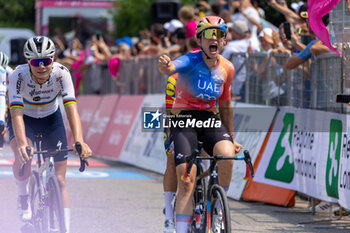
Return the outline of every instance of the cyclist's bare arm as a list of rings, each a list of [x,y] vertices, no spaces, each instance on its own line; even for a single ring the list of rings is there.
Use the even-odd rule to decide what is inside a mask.
[[[17,146],[17,152],[19,156],[20,163],[22,164],[27,163],[25,162],[29,160],[28,154],[27,156],[26,148],[28,144],[27,138],[25,132],[25,127],[23,117],[23,109],[18,108],[14,108],[10,110],[13,129]]]
[[[81,156],[84,160],[85,159],[89,158],[92,154],[92,152],[89,146],[85,143],[84,142],[82,132],[82,128],[79,114],[78,113],[77,105],[75,104],[71,104],[66,106],[65,105],[65,109],[71,130],[74,138],[74,142],[80,142],[82,146],[82,152]],[[75,146],[73,146],[74,148],[75,150]]]
[[[235,141],[234,136],[233,115],[233,109],[232,104],[230,100],[219,100],[219,107],[220,117],[222,122],[228,130],[230,133],[234,142],[235,148],[235,153],[237,153],[241,150],[242,146],[242,145]]]

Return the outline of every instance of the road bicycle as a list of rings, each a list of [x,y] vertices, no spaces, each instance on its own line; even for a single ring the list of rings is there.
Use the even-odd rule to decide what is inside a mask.
[[[221,160],[244,160],[246,164],[246,174],[245,178],[254,177],[254,172],[249,151],[245,150],[244,152],[244,156],[225,157],[221,155],[207,156],[209,157],[200,156],[200,152],[202,148],[202,142],[198,142],[198,149],[195,149],[191,155],[186,157],[186,168],[185,173],[180,179],[184,179],[189,176],[193,164],[197,165],[196,184],[193,196],[193,201],[194,205],[193,216],[189,231],[191,233],[203,233],[207,232],[222,233],[231,233],[231,223],[229,207],[225,190],[218,184],[218,167],[217,162]],[[210,167],[206,170],[201,162],[203,160],[210,160]],[[217,224],[220,224],[220,230],[217,232]],[[214,224],[214,217],[216,220],[216,224]],[[206,177],[210,177],[208,182]]]
[[[32,211],[32,219],[24,225],[21,229],[23,233],[31,232],[40,233],[66,233],[65,225],[63,205],[61,193],[58,181],[55,174],[54,163],[54,156],[59,153],[64,152],[72,152],[74,149],[61,149],[49,151],[47,150],[42,150],[41,146],[42,142],[42,133],[35,134],[34,146],[35,150],[33,154],[36,155],[36,167],[32,170],[32,174],[29,179],[29,193],[30,207]],[[83,159],[80,157],[80,166],[79,171],[82,172],[85,170],[85,166],[89,165],[87,161]],[[75,146],[79,156],[82,152],[82,148],[80,143],[76,142]],[[24,167],[23,165],[19,171],[19,175],[23,177]],[[31,149],[28,145],[26,149],[29,156]]]

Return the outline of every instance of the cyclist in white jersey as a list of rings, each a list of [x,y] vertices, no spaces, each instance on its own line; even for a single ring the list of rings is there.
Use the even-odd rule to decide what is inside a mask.
[[[57,96],[62,96],[69,123],[73,133],[74,141],[82,143],[82,157],[86,159],[91,156],[92,152],[88,145],[84,143],[80,119],[77,108],[72,80],[71,76],[67,68],[53,60],[55,52],[55,46],[51,39],[44,36],[39,36],[28,39],[24,46],[24,55],[27,59],[29,63],[18,66],[9,78],[9,83],[8,88],[10,111],[11,114],[8,120],[8,128],[10,136],[10,143],[11,147],[15,153],[15,161],[13,165],[13,171],[18,187],[18,212],[22,220],[26,220],[31,219],[31,211],[29,206],[28,193],[28,178],[31,173],[31,155],[29,158],[26,152],[27,145],[33,147],[34,134],[39,132],[43,134],[43,138],[42,145],[43,149],[55,149],[67,147],[67,141],[61,113],[60,112]],[[58,179],[62,194],[65,220],[67,232],[69,233],[70,203],[65,180],[67,161],[67,155],[64,153],[54,157],[56,175]],[[23,176],[19,176],[19,167],[24,164],[25,167]]]
[[[6,71],[6,76],[9,77],[13,71],[13,70],[9,65],[8,67],[9,60],[8,56],[5,53],[1,52],[0,53],[0,66],[2,66]]]
[[[5,127],[0,127],[0,135],[4,136],[7,132],[5,123],[6,107],[6,95],[8,79],[9,75],[13,72],[12,68],[8,66],[8,62],[9,62],[8,58],[6,54],[2,52],[0,52],[0,125],[2,125]]]

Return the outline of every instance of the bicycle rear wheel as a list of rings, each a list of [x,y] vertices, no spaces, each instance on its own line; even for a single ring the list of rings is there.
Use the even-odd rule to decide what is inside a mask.
[[[211,207],[210,216],[211,222],[210,226],[211,232],[216,233],[231,233],[231,224],[230,213],[227,198],[226,193],[222,187],[218,185],[213,185],[211,191]]]
[[[64,233],[66,232],[64,219],[64,215],[63,204],[59,185],[56,177],[50,177],[48,181],[48,198],[49,218],[49,222],[48,220],[49,225],[50,233],[56,232],[60,233]]]
[[[45,229],[48,229],[47,222],[47,216],[44,214],[45,204],[43,200],[44,195],[43,190],[43,188],[40,182],[41,181],[39,175],[37,171],[33,171],[29,183],[29,196],[30,204],[32,212],[32,218],[31,222],[35,229],[35,233],[45,233]]]

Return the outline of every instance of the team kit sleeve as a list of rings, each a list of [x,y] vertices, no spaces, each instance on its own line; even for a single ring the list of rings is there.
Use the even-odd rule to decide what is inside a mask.
[[[189,55],[190,54],[186,54],[182,56],[173,61],[174,66],[175,64],[176,69],[175,73],[184,73],[191,65],[191,59]]]
[[[4,70],[0,70],[0,123],[4,123],[5,122],[6,104],[6,85],[6,72]]]
[[[21,75],[18,71],[14,71],[8,79],[8,93],[10,109],[16,109],[14,108],[22,109],[24,108],[23,101],[22,93],[24,81],[22,76]]]
[[[59,68],[61,70],[61,74],[60,78],[62,78],[59,80],[61,87],[61,93],[63,100],[64,107],[65,106],[67,106],[71,104],[76,104],[76,100],[74,90],[73,81],[72,83],[72,78],[67,68],[62,65],[60,65]]]
[[[168,77],[166,89],[166,94],[165,98],[166,104],[166,110],[171,112],[175,98],[176,83],[177,77],[177,73],[175,73],[175,74]]]

